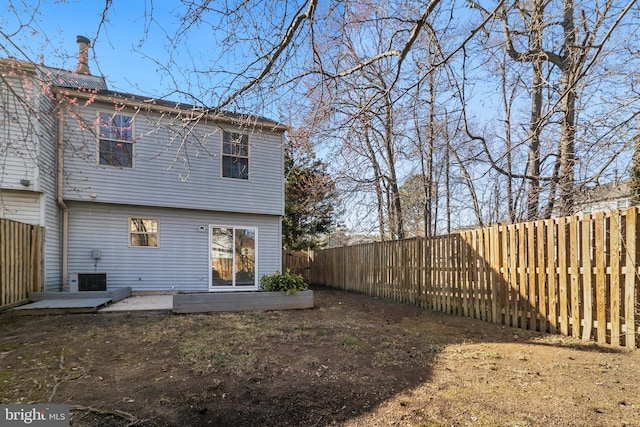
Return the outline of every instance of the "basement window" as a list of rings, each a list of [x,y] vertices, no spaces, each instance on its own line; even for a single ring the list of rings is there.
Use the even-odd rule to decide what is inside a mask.
[[[134,247],[159,247],[159,219],[131,218],[129,220],[129,246]]]

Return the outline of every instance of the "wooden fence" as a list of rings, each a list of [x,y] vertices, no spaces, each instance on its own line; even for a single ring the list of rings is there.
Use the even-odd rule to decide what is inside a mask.
[[[416,305],[426,308],[520,328],[560,334],[628,348],[637,348],[636,334],[640,333],[638,262],[640,251],[638,243],[639,207],[625,210],[507,225],[500,225],[429,238],[416,238],[399,241],[378,242],[315,252],[311,268],[311,283],[330,286]]]
[[[5,219],[0,219],[0,311],[18,305],[27,301],[29,292],[41,291],[43,287],[43,246],[44,232],[43,227],[22,223]]]
[[[295,252],[282,251],[282,272],[289,270],[294,274],[302,275],[306,282],[309,283],[311,278],[310,273],[310,265],[313,258],[314,251],[293,251]]]

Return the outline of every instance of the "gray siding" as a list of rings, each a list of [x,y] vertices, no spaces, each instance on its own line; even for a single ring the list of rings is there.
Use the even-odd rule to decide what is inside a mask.
[[[23,191],[14,191],[0,190],[0,218],[5,218],[29,224],[39,225],[43,225],[42,204],[43,195],[38,193]]]
[[[36,73],[28,71],[24,74],[28,79],[11,77],[10,73],[5,74],[3,81],[5,85],[0,86],[0,216],[28,223],[45,226],[45,288],[58,290],[60,282],[60,228],[56,196],[57,142],[55,128],[56,114],[50,92],[45,93],[38,82],[40,78]],[[29,186],[22,185],[21,180],[29,180]],[[22,71],[15,74],[22,76]]]
[[[136,291],[208,291],[209,269],[208,225],[251,226],[258,228],[258,276],[273,273],[281,268],[280,216],[235,214],[176,209],[75,202],[70,202],[69,272],[107,272],[108,289],[129,286]],[[159,222],[159,232],[160,244],[158,248],[128,247],[128,222],[130,217],[158,218]],[[101,257],[95,266],[92,256],[93,249],[101,250]],[[198,230],[202,225],[206,228],[205,233]]]
[[[62,285],[61,268],[61,229],[60,210],[57,203],[57,151],[58,146],[56,120],[57,111],[50,97],[42,96],[40,100],[40,109],[41,113],[39,121],[40,128],[39,155],[40,160],[39,169],[38,186],[43,193],[43,211],[45,231],[45,252],[44,273],[45,289],[49,291],[60,290]]]
[[[40,179],[52,170],[51,158],[48,154],[51,148],[45,145],[56,141],[49,141],[51,127],[54,119],[51,114],[52,104],[50,98],[51,94],[43,92],[37,76],[31,72],[22,73],[18,72],[19,77],[4,74],[3,83],[0,88],[0,188],[31,191],[42,191]],[[22,180],[27,180],[31,183],[27,186],[23,185]]]
[[[0,127],[0,137],[2,141],[0,145],[0,188],[22,190],[28,189],[33,190],[36,185],[38,159],[37,128],[34,117],[36,113],[29,110],[24,104],[26,98],[32,96],[23,86],[18,79],[9,77],[6,81],[10,88],[3,84],[0,88],[0,110],[1,114]],[[20,183],[24,179],[29,180],[32,184],[27,188]]]
[[[284,210],[283,184],[284,180],[283,151],[283,134],[258,128],[242,129],[210,122],[200,122],[192,128],[181,131],[178,123],[156,113],[140,113],[135,116],[135,149],[134,168],[120,168],[97,165],[97,140],[95,136],[95,124],[98,111],[112,112],[114,107],[93,105],[81,109],[80,114],[86,125],[78,126],[78,119],[69,117],[65,122],[65,138],[68,144],[65,155],[65,172],[69,178],[65,185],[65,199],[82,201],[211,210],[220,211],[282,215]],[[246,133],[250,136],[250,180],[221,178],[221,143],[223,129]],[[130,109],[124,109],[123,113],[134,114]]]

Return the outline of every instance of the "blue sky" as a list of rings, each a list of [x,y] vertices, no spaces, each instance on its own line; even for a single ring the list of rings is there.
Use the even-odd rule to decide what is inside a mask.
[[[43,58],[46,65],[72,70],[76,68],[78,47],[76,41],[76,35],[83,35],[95,42],[91,51],[89,64],[92,74],[106,76],[110,89],[134,93],[157,96],[166,93],[170,86],[158,74],[158,65],[148,58],[153,58],[162,64],[167,62],[167,51],[162,33],[171,34],[178,24],[171,1],[153,1],[153,23],[144,17],[150,13],[150,4],[146,1],[133,1],[115,0],[109,10],[106,22],[100,27],[105,1],[86,0],[46,1],[41,3],[29,30],[24,30],[13,38],[29,58],[20,58],[39,62]],[[28,1],[13,1],[1,0],[3,10],[7,10],[12,3],[17,13],[4,13],[0,18],[0,27],[4,33],[14,33],[19,27],[18,14],[24,22],[33,10]],[[142,44],[144,55],[135,50]],[[145,28],[149,29],[149,37],[145,37]]]

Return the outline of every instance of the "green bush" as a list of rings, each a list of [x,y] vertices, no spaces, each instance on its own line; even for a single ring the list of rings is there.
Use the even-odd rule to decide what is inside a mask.
[[[287,294],[295,293],[298,291],[305,291],[309,289],[302,276],[300,275],[292,274],[289,269],[284,273],[277,272],[272,275],[263,276],[260,281],[262,289],[266,291],[277,291],[284,292]]]

